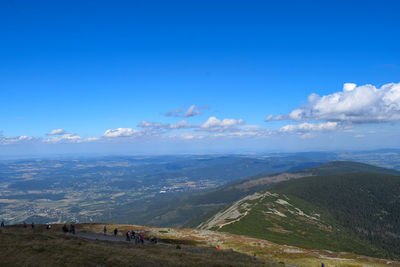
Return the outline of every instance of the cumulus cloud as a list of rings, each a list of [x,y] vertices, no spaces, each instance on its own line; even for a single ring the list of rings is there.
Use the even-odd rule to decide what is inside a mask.
[[[186,120],[183,120],[174,124],[166,123],[150,122],[145,120],[136,125],[139,127],[145,128],[160,129],[169,129],[167,130],[179,129],[194,128],[195,126],[190,126]]]
[[[304,122],[306,123],[304,123],[298,124],[294,124],[286,125],[280,128],[281,133],[282,132],[302,132],[323,131],[332,131],[338,129],[340,123],[336,122],[316,123],[317,124],[311,123]]]
[[[196,105],[192,105],[185,111],[180,108],[175,110],[171,110],[165,113],[166,116],[181,117],[186,117],[184,118],[191,117],[202,114],[201,110],[208,109],[210,108],[206,106],[197,107]]]
[[[67,132],[63,129],[60,128],[56,129],[55,129],[46,134],[47,135],[62,135],[66,133]]]
[[[305,120],[322,120],[329,121],[344,122],[353,124],[370,123],[391,122],[400,120],[400,83],[392,83],[386,84],[379,88],[372,85],[366,85],[358,86],[352,83],[345,83],[343,87],[342,91],[324,96],[320,96],[316,94],[311,94],[308,98],[308,104],[298,109],[294,110],[280,119],[289,119],[298,121]]]
[[[116,129],[109,129],[104,132],[103,137],[109,138],[122,137],[132,137],[140,135],[140,131],[135,129],[129,128],[118,128]]]
[[[216,117],[212,116],[213,117],[209,117],[207,121],[200,125],[199,130],[205,131],[216,132],[220,132],[237,130],[238,126],[244,123],[245,122],[241,119],[231,119],[227,118],[222,120],[217,119]]]

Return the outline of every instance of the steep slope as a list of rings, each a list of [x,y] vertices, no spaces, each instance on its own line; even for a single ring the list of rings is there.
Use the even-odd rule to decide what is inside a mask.
[[[283,244],[290,244],[313,248],[320,248],[338,251],[351,251],[368,255],[399,258],[400,254],[400,223],[400,177],[391,175],[371,173],[348,173],[342,174],[308,177],[281,182],[273,186],[268,190],[256,193],[245,197],[224,209],[199,226],[203,229],[210,229],[262,238]]]

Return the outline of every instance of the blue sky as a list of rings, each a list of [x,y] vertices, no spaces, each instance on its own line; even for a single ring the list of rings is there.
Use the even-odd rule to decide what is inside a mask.
[[[0,2],[0,154],[60,152],[119,152],[130,153],[287,151],[384,148],[399,147],[400,91],[400,22],[398,15],[399,1],[27,1],[11,0]],[[308,100],[311,93],[319,95],[314,102]],[[182,111],[166,116],[167,111]],[[344,83],[350,89],[343,92]]]

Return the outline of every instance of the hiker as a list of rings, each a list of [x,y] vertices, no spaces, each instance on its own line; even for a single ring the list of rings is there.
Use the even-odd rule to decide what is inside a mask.
[[[5,227],[4,221],[1,222],[1,227]]]
[[[157,236],[154,235],[153,240],[154,243],[157,244],[158,240]]]
[[[114,236],[117,236],[118,232],[118,229],[116,227],[114,230]]]
[[[131,232],[131,238],[133,239],[135,236],[135,231],[133,229]]]
[[[47,224],[46,227],[47,230],[50,230],[51,228],[51,224]]]
[[[139,235],[137,234],[134,235],[135,244],[136,246],[139,242]]]
[[[70,232],[73,234],[77,233],[75,231],[75,226],[76,225],[72,224],[70,226]]]
[[[34,229],[35,226],[33,221],[31,224],[32,229]]]
[[[63,225],[62,229],[64,233],[68,233],[68,228],[66,224],[64,224],[64,227]]]
[[[130,235],[130,231],[129,230],[126,234],[126,241],[130,241],[129,242],[131,241]]]
[[[107,229],[105,225],[103,230],[104,234],[105,236],[107,232]]]
[[[144,240],[142,232],[139,233],[139,238],[141,243],[144,244]]]
[[[27,225],[25,221],[23,223],[23,227],[26,228],[27,228]]]

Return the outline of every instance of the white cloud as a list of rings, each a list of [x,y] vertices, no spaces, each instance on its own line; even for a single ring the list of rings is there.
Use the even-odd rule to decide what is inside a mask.
[[[201,111],[197,109],[196,110],[196,105],[191,105],[193,106],[190,106],[188,110],[187,110],[183,116],[184,117],[190,117],[195,116],[201,114]]]
[[[47,135],[62,135],[66,133],[67,132],[63,129],[60,128],[56,129],[55,129],[46,134]]]
[[[76,143],[81,142],[85,139],[83,139],[79,136],[75,134],[63,134],[62,136],[58,137],[49,138],[45,139],[42,139],[43,142],[48,143]]]
[[[129,128],[119,128],[115,129],[109,129],[104,132],[103,137],[111,138],[118,137],[133,137],[139,135],[140,135],[140,131],[135,129]]]
[[[89,142],[98,140],[100,139],[96,137],[82,138],[75,134],[64,134],[61,136],[54,137],[48,138],[44,138],[29,136],[25,136],[5,137],[1,135],[0,136],[0,145],[20,144],[33,143],[49,143],[53,144],[60,143],[76,143]]]
[[[309,123],[305,122],[305,123],[298,124],[296,125],[292,124],[283,126],[280,130],[282,132],[302,132],[321,131],[332,131],[338,129],[340,123],[336,122],[331,122],[312,124],[314,123]]]
[[[170,117],[170,116],[179,117],[179,114],[180,116],[183,112],[181,108],[175,110],[171,110],[165,113],[165,116]]]
[[[237,130],[237,127],[245,122],[241,119],[229,119],[227,118],[222,120],[222,121],[213,116],[209,117],[207,121],[200,125],[199,131],[200,130],[204,131],[217,132],[221,132],[228,131]]]
[[[314,137],[315,136],[311,133],[304,133],[306,134],[302,134],[300,137],[300,138],[305,139],[310,139]]]
[[[90,142],[95,141],[97,141],[101,139],[97,137],[87,137],[89,138],[85,138],[84,141]]]
[[[13,144],[27,143],[29,142],[36,141],[37,139],[37,138],[29,136],[21,136],[9,137],[5,137],[0,135],[0,144],[6,145]]]
[[[298,121],[305,120],[319,120],[343,122],[355,124],[362,123],[372,123],[400,121],[400,83],[391,83],[384,85],[378,89],[372,85],[357,86],[352,83],[347,83],[343,85],[343,90],[326,96],[319,96],[316,94],[311,94],[308,98],[308,104],[298,109],[294,110],[287,115],[278,119],[289,119]]]
[[[171,130],[176,129],[180,129],[193,128],[194,126],[189,125],[187,121],[185,120],[183,120],[174,124],[166,123],[150,122],[145,120],[136,125],[139,127],[145,128],[162,129],[169,129]]]
[[[264,121],[267,122],[272,120],[273,119],[273,115],[271,114],[267,116]]]
[[[180,108],[175,110],[171,110],[165,113],[166,116],[183,117],[188,118],[186,117],[191,117],[202,114],[201,110],[208,109],[210,108],[208,106],[204,106],[198,107],[195,105],[191,105],[185,112]]]

